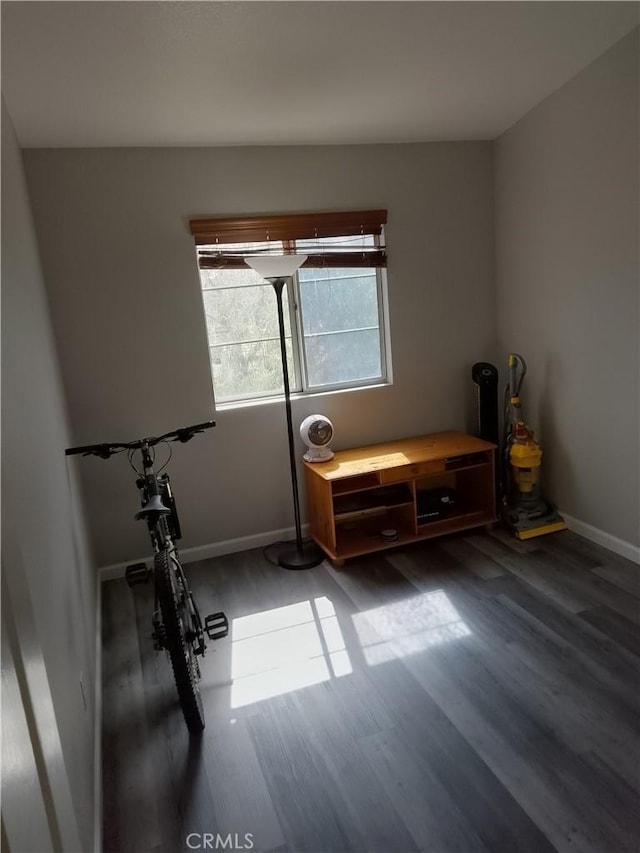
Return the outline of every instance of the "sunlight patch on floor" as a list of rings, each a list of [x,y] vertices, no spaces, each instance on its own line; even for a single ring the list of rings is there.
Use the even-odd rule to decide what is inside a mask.
[[[424,651],[430,647],[471,635],[471,632],[443,590],[436,590],[356,614],[352,617],[357,634],[362,646],[365,659],[370,666]]]
[[[232,623],[231,679],[231,708],[237,708],[351,673],[351,663],[333,605],[326,596],[236,618]]]

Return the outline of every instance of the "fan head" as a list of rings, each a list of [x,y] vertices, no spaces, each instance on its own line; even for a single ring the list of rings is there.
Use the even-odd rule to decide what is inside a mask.
[[[321,462],[330,460],[334,455],[333,451],[328,447],[334,432],[332,423],[325,415],[315,414],[309,416],[302,421],[300,428],[300,434],[303,442],[307,445],[308,449],[303,458],[307,461],[312,462]]]

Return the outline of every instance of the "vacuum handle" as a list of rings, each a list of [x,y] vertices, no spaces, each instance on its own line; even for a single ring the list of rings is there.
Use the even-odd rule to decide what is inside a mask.
[[[510,353],[508,357],[508,365],[509,373],[508,384],[509,394],[512,399],[519,397],[520,392],[527,370],[526,362],[520,354],[516,353]],[[518,377],[518,367],[520,367],[520,373]]]

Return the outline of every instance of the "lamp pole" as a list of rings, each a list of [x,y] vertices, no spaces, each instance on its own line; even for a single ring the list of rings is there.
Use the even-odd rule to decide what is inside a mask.
[[[282,295],[285,284],[290,281],[292,274],[306,261],[306,256],[288,256],[246,257],[247,264],[271,283],[275,292],[277,303],[280,344],[287,425],[288,444],[296,537],[295,546],[287,543],[281,546],[277,556],[278,563],[281,567],[294,570],[311,568],[320,564],[324,558],[324,554],[314,542],[303,542],[301,528],[299,497],[291,405],[291,401]],[[283,274],[278,274],[277,266],[284,267]]]
[[[271,280],[277,299],[278,318],[284,389],[290,464],[294,509],[296,536],[296,549],[300,552],[303,546],[302,540],[296,462],[294,450],[294,441],[290,395],[290,388],[286,347],[286,342],[282,296],[284,286],[286,282],[285,278]]]

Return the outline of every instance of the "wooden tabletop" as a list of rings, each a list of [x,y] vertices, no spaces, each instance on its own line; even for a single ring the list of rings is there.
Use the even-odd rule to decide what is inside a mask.
[[[457,431],[446,431],[412,438],[404,439],[358,448],[338,451],[330,461],[321,463],[304,463],[317,474],[327,480],[331,480],[399,466],[431,461],[471,453],[495,449],[495,445],[473,436]]]

